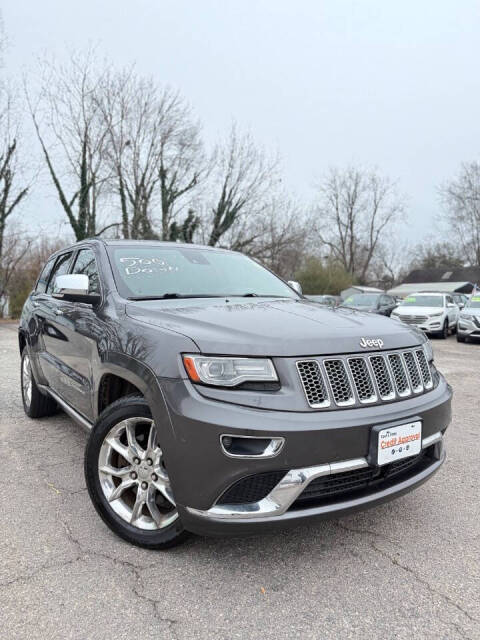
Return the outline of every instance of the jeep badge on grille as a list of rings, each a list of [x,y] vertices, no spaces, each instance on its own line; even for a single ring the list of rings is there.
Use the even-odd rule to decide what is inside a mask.
[[[382,348],[384,344],[383,340],[379,338],[373,339],[367,339],[363,337],[362,337],[359,343],[362,348],[377,348],[381,349]]]

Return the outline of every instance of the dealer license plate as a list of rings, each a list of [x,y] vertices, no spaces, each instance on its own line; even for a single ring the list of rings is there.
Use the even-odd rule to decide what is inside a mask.
[[[378,453],[377,464],[381,466],[398,460],[419,454],[421,450],[421,443],[422,425],[421,421],[416,421],[410,423],[383,429],[378,432]]]

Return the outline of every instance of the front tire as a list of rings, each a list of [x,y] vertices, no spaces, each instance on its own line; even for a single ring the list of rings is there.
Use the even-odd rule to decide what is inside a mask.
[[[41,393],[37,386],[31,365],[30,354],[25,346],[21,355],[21,384],[22,400],[25,413],[32,418],[39,418],[52,415],[56,413],[57,407],[56,402],[50,397]]]
[[[459,334],[457,330],[457,333],[456,338],[458,342],[465,343],[466,341],[466,337]]]
[[[443,326],[441,333],[440,331],[439,337],[442,339],[447,339],[449,334],[448,320],[446,319]]]
[[[90,497],[97,512],[110,529],[119,536],[134,545],[151,549],[166,549],[182,543],[189,535],[184,529],[176,508],[162,452],[157,442],[156,427],[147,403],[142,396],[126,396],[113,403],[102,412],[90,435],[85,452],[85,477]]]

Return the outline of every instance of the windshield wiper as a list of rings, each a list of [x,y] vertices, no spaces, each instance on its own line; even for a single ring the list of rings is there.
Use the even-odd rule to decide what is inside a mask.
[[[159,300],[166,299],[177,299],[200,298],[215,298],[226,297],[214,294],[188,294],[170,293],[166,293],[161,295],[145,296],[141,296],[127,297],[128,300],[135,301]]]
[[[253,297],[272,298],[287,298],[291,297],[286,295],[264,294],[259,294],[251,292],[252,293],[238,294],[228,294],[227,297]]]

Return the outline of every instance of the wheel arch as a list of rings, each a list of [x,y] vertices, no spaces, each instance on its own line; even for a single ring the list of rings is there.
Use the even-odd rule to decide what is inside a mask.
[[[18,337],[19,349],[21,355],[23,351],[23,350],[27,344],[27,340],[25,332],[21,329],[20,328],[18,333]]]
[[[159,381],[153,372],[148,366],[132,357],[121,353],[107,352],[102,362],[102,366],[98,372],[94,387],[93,407],[94,411],[94,421],[98,418],[99,414],[115,400],[126,395],[139,394],[143,396],[148,404],[156,422],[162,425],[163,429],[167,428],[171,436],[173,431],[169,413]],[[110,390],[111,395],[109,403],[105,404],[105,398],[101,397],[105,392],[105,385],[111,385]],[[121,393],[115,397],[115,384]]]

